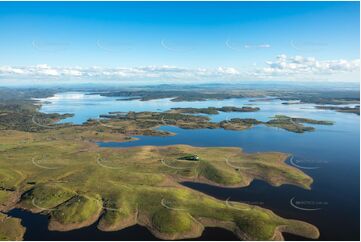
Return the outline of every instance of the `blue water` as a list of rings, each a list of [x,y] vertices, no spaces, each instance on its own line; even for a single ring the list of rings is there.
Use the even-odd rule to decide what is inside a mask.
[[[27,229],[23,239],[26,241],[90,241],[119,241],[123,240],[132,241],[154,241],[159,239],[152,235],[147,228],[139,225],[135,225],[118,231],[110,232],[104,232],[97,229],[97,223],[87,227],[66,232],[52,231],[48,231],[48,216],[41,214],[34,214],[30,212],[19,209],[14,209],[9,212],[9,216],[20,218],[22,219],[22,223]],[[237,239],[232,232],[217,228],[206,228],[203,233],[202,237],[194,240],[233,240]]]
[[[80,124],[91,118],[99,118],[99,115],[117,111],[124,112],[133,111],[137,112],[144,111],[166,111],[176,107],[187,107],[202,108],[211,107],[234,106],[256,106],[261,108],[259,112],[229,113],[221,113],[217,115],[209,115],[212,121],[219,121],[236,117],[245,118],[255,118],[266,122],[271,117],[277,114],[285,114],[297,117],[296,116],[319,119],[326,119],[334,121],[343,120],[348,117],[355,119],[354,114],[346,114],[336,113],[330,110],[319,110],[314,108],[313,104],[283,105],[281,100],[249,102],[249,98],[218,100],[197,101],[187,102],[175,102],[169,101],[173,98],[160,99],[147,101],[134,100],[124,101],[118,101],[115,99],[120,99],[125,97],[106,97],[98,95],[87,95],[87,93],[77,92],[56,93],[53,97],[37,99],[43,103],[41,110],[42,112],[51,113],[73,113],[75,116],[62,120],[62,122],[70,122],[76,124]]]
[[[74,117],[64,120],[63,122],[83,123],[90,118],[98,118],[100,114],[105,114],[112,111],[166,111],[173,107],[209,107],[236,106],[253,105],[261,108],[260,112],[240,113],[221,113],[217,115],[208,115],[214,122],[234,117],[247,118],[254,118],[264,121],[277,114],[282,114],[292,116],[334,121],[333,126],[313,125],[317,131],[300,134],[285,131],[281,129],[267,127],[260,125],[248,130],[240,131],[229,131],[221,129],[206,129],[188,130],[166,126],[159,128],[176,133],[176,135],[167,137],[138,136],[139,140],[125,143],[110,142],[98,144],[103,147],[112,147],[116,148],[146,145],[161,145],[184,144],[196,146],[226,146],[239,147],[248,152],[279,151],[293,154],[300,165],[304,167],[319,167],[315,169],[302,170],[313,178],[314,182],[310,191],[287,185],[279,187],[273,187],[261,181],[256,181],[246,188],[221,188],[195,183],[185,183],[185,185],[221,199],[231,197],[230,200],[257,202],[261,206],[269,208],[284,217],[300,219],[312,223],[320,229],[322,240],[359,240],[360,186],[359,182],[360,158],[360,117],[354,114],[340,113],[329,110],[316,110],[312,104],[283,105],[281,100],[249,102],[249,99],[242,99],[214,100],[198,102],[172,102],[168,99],[153,100],[144,102],[139,100],[125,101],[116,101],[114,97],[102,97],[98,95],[86,95],[82,93],[64,93],[40,100],[52,102],[42,105],[41,112],[75,113]],[[316,211],[307,211],[297,209],[291,206],[290,201],[294,196],[300,205],[310,208],[320,208]],[[300,239],[294,236],[286,236],[287,239]]]

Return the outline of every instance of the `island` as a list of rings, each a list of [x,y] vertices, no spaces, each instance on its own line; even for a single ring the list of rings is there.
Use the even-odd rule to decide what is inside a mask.
[[[5,241],[18,241],[23,239],[23,236],[25,232],[25,228],[21,225],[21,223],[20,219],[10,217],[0,212],[0,240]],[[2,195],[0,190],[0,200]]]
[[[280,217],[268,209],[245,203],[224,201],[182,185],[185,181],[204,183],[224,187],[247,187],[254,179],[263,180],[274,186],[288,184],[311,190],[312,178],[297,168],[285,162],[291,154],[279,152],[267,152],[247,153],[238,147],[197,147],[186,145],[152,146],[143,146],[124,148],[106,148],[97,146],[97,142],[130,142],[136,139],[135,135],[155,135],[159,136],[176,135],[156,128],[163,125],[168,125],[191,129],[200,128],[238,130],[248,129],[256,125],[260,125],[281,128],[287,131],[300,133],[310,131],[313,127],[304,126],[305,123],[330,126],[333,122],[278,115],[265,122],[250,118],[235,118],[214,123],[206,115],[195,115],[171,110],[163,112],[114,112],[102,115],[100,119],[92,119],[80,125],[56,122],[72,114],[47,114],[39,112],[39,102],[28,98],[20,98],[11,102],[2,102],[0,110],[0,239],[22,240],[25,230],[19,219],[9,216],[8,212],[15,208],[19,208],[49,216],[49,230],[66,231],[77,229],[97,223],[98,229],[105,231],[117,231],[136,224],[144,226],[155,236],[161,239],[172,240],[200,237],[205,227],[219,227],[229,230],[242,240],[283,240],[282,233],[289,233],[312,239],[319,238],[319,231],[315,226],[302,221]],[[223,107],[219,111],[233,111],[238,109]]]
[[[243,126],[248,127],[261,122],[251,119],[232,120],[218,123],[209,122],[209,117],[167,112],[114,112],[107,118],[91,120],[82,125],[56,124],[57,120],[69,115],[45,114],[39,112],[32,102],[27,102],[25,107],[20,101],[16,110],[3,104],[0,125],[0,239],[22,240],[25,230],[19,219],[10,216],[6,213],[14,208],[19,208],[49,216],[49,230],[67,231],[84,227],[96,223],[99,229],[105,231],[115,231],[137,224],[144,226],[155,236],[161,239],[172,240],[200,237],[205,227],[220,227],[231,231],[241,239],[248,240],[281,240],[283,232],[294,234],[314,239],[319,237],[319,231],[315,226],[302,221],[282,218],[268,209],[245,203],[223,201],[184,186],[181,182],[190,181],[225,187],[246,187],[255,179],[263,180],[275,186],[290,184],[306,189],[310,189],[313,179],[300,170],[285,163],[290,154],[278,152],[245,153],[242,149],[234,147],[195,147],[187,145],[155,146],[143,146],[127,148],[101,148],[95,143],[101,141],[106,142],[111,141],[122,142],[134,140],[133,134],[158,135],[175,135],[154,129],[160,125],[174,125],[187,128],[205,127],[210,128],[228,127],[233,124],[238,130]],[[13,113],[13,123],[8,124],[10,108]]]
[[[266,97],[262,98],[257,98],[249,100],[249,102],[268,102],[277,100],[280,98],[274,97]]]
[[[212,88],[199,86],[190,88],[185,85],[183,90],[178,86],[169,85],[155,88],[145,87],[140,90],[136,88],[126,90],[122,89],[117,90],[96,92],[89,93],[89,95],[98,95],[110,97],[122,97],[116,100],[123,101],[136,99],[142,101],[147,101],[157,99],[168,98],[174,102],[188,102],[195,101],[218,100],[222,100],[234,98],[246,98],[250,99],[249,102],[268,102],[282,99],[286,105],[295,104],[309,103],[321,105],[335,105],[358,104],[360,103],[360,96],[358,90],[325,90],[320,88],[316,89],[301,88],[283,89],[266,88],[262,89],[243,89],[236,86],[231,87],[217,86]]]
[[[315,108],[325,110],[333,110],[338,112],[347,113],[353,113],[359,115],[360,115],[360,106],[358,105],[354,106],[356,107],[351,107],[329,106],[315,106]]]
[[[240,148],[220,147],[194,147],[186,145],[162,146],[146,146],[127,148],[100,148],[90,140],[99,138],[95,133],[89,136],[91,129],[83,127],[65,127],[44,132],[1,131],[1,139],[2,149],[0,155],[1,205],[2,217],[6,217],[5,213],[12,208],[17,207],[36,213],[43,213],[49,216],[49,230],[67,231],[87,226],[97,222],[99,230],[110,231],[119,230],[137,224],[147,227],[156,237],[169,240],[199,237],[206,226],[225,228],[235,233],[240,239],[257,240],[282,239],[282,231],[310,238],[317,238],[319,234],[318,229],[312,225],[301,221],[282,218],[267,209],[244,203],[222,201],[180,185],[184,181],[193,181],[227,187],[245,187],[254,179],[264,180],[275,186],[286,184],[292,184],[309,190],[313,179],[296,168],[284,163],[289,155],[277,152],[245,153]],[[0,220],[1,227],[0,234],[2,238],[21,238],[24,230],[18,220]],[[124,140],[124,135],[118,134],[119,141]],[[8,230],[9,225],[16,229]]]
[[[188,112],[190,108],[186,108],[179,111],[179,109],[163,112],[132,112],[124,113],[114,112],[111,114],[103,115],[99,116],[106,119],[102,120],[89,120],[88,123],[92,125],[97,123],[103,126],[120,129],[127,133],[137,134],[138,135],[153,132],[164,132],[154,129],[162,125],[175,126],[185,129],[198,129],[205,128],[209,129],[222,128],[228,130],[245,130],[251,128],[256,125],[265,125],[269,127],[274,127],[283,129],[290,132],[300,133],[314,131],[315,127],[305,126],[302,124],[305,123],[323,125],[333,125],[333,122],[329,121],[293,117],[289,117],[284,115],[277,115],[267,122],[260,121],[252,118],[233,118],[228,120],[224,120],[220,122],[211,122],[209,117],[205,116],[201,116],[179,113],[184,111]],[[195,112],[209,112],[201,109],[195,109]]]
[[[255,112],[260,110],[260,108],[256,107],[251,107],[247,106],[241,107],[227,106],[223,106],[225,107],[215,108],[217,107],[199,108],[173,108],[168,112],[175,113],[183,113],[194,114],[198,113],[207,114],[219,114],[219,112]]]
[[[275,115],[273,118],[265,123],[268,126],[285,129],[286,130],[292,132],[298,133],[302,133],[308,131],[314,131],[315,127],[305,126],[302,124],[304,123],[322,125],[333,125],[333,122],[331,121],[317,120],[305,118],[291,117],[283,115]]]

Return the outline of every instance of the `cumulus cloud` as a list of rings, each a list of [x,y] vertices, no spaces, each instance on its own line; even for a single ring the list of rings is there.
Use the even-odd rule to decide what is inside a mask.
[[[88,81],[91,78],[102,79],[125,80],[133,80],[140,79],[138,80],[165,79],[169,80],[188,79],[192,79],[231,78],[239,75],[241,73],[238,69],[231,67],[205,68],[195,68],[195,69],[164,65],[164,66],[123,67],[113,68],[91,67],[86,68],[76,67],[53,67],[44,64],[26,67],[22,66],[18,67],[6,66],[0,66],[0,77],[25,78],[29,78],[27,77],[42,79],[47,78],[47,79],[51,78],[60,79],[65,77],[68,78],[81,78]]]
[[[12,74],[23,74],[25,73],[23,69],[24,68],[16,68],[9,66],[0,66],[0,74],[7,74],[11,75]]]
[[[93,66],[94,67],[56,67],[45,64],[41,64],[32,66],[0,66],[0,82],[5,82],[13,80],[21,80],[26,81],[41,80],[50,81],[54,80],[67,81],[119,81],[161,81],[165,82],[194,81],[201,81],[205,82],[222,81],[279,80],[289,81],[294,80],[306,81],[309,80],[350,81],[359,81],[360,59],[350,60],[339,59],[337,60],[319,60],[313,57],[293,56],[280,55],[271,61],[267,61],[262,65],[251,65],[247,68],[227,67],[222,66],[213,68],[185,68],[167,65],[159,66],[121,67],[115,67],[109,68]]]
[[[216,70],[220,73],[225,74],[236,75],[240,74],[240,71],[235,68],[231,67],[220,67]]]
[[[295,56],[289,57],[283,54],[278,56],[275,61],[266,61],[266,67],[255,70],[255,75],[276,76],[289,76],[312,75],[330,75],[339,73],[354,72],[359,70],[360,64],[360,59],[350,60],[339,59],[337,60],[317,60],[316,58],[312,57]]]

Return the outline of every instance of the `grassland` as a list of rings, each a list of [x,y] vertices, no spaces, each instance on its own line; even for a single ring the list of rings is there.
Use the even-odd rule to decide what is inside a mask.
[[[221,128],[228,130],[243,130],[251,128],[256,125],[263,125],[280,128],[290,132],[301,133],[315,130],[314,127],[305,126],[303,123],[323,125],[332,125],[333,123],[329,121],[300,118],[290,117],[283,115],[277,115],[270,120],[265,122],[250,118],[235,118],[218,122],[211,122],[208,116],[201,116],[179,113],[184,111],[188,112],[189,108],[184,109],[178,109],[165,112],[143,112],[115,113],[107,115],[101,115],[106,120],[90,120],[87,125],[94,125],[98,124],[104,127],[112,128],[125,133],[134,134],[157,135],[172,135],[169,133],[163,132],[153,129],[162,125],[175,126],[185,129],[195,129],[206,128],[210,129]],[[210,110],[204,111],[197,109],[196,108],[194,112],[208,112]]]
[[[245,106],[241,107],[227,106],[223,106],[225,107],[215,108],[217,107],[199,108],[172,108],[170,112],[173,113],[181,113],[196,114],[200,113],[205,114],[219,114],[219,112],[255,112],[261,110],[257,107],[251,107]]]
[[[302,103],[312,103],[321,105],[328,104],[354,104],[360,102],[359,90],[331,89],[323,89],[325,87],[314,89],[294,87],[290,88],[279,88],[272,86],[260,89],[246,89],[236,85],[217,85],[212,87],[208,86],[184,86],[177,85],[168,87],[160,86],[137,88],[129,88],[126,90],[122,89],[109,91],[110,90],[92,93],[104,96],[115,97],[127,97],[129,100],[136,99],[143,101],[165,98],[169,98],[175,102],[194,101],[217,100],[221,100],[233,98],[255,98],[255,101],[271,101],[277,98],[287,101],[299,100]],[[124,99],[118,99],[121,101]]]
[[[4,104],[0,103],[0,130],[11,130],[15,129],[25,131],[34,131],[34,132],[43,130],[43,126],[50,126],[55,122],[68,117],[72,117],[72,114],[63,114],[63,115],[55,113],[51,114],[48,114],[37,112],[37,107],[28,103],[26,104],[22,103],[8,104]]]
[[[25,232],[25,228],[21,225],[20,220],[21,219],[13,218],[9,217],[2,213],[0,213],[0,240],[7,241],[13,241],[22,240]]]
[[[209,129],[220,128],[232,130],[244,130],[260,124],[284,129],[291,132],[301,133],[314,130],[314,128],[302,125],[308,123],[324,125],[328,125],[332,122],[282,116],[277,116],[267,122],[262,122],[255,119],[242,119],[236,118],[219,122],[211,122],[209,117],[193,115],[198,113],[209,114],[216,114],[220,112],[252,112],[260,110],[256,107],[240,107],[226,106],[218,108],[213,107],[203,108],[180,108],[172,109],[166,112],[136,112],[120,113],[116,112],[102,115],[103,120],[91,120],[86,124],[87,128],[80,127],[85,136],[89,135],[89,132],[97,132],[96,129],[103,130],[100,126],[114,130],[119,133],[128,134],[129,141],[132,135],[173,135],[167,132],[154,129],[162,125],[171,125],[186,129],[208,128]],[[68,124],[58,124],[54,125],[54,122],[72,116],[72,114],[56,114],[58,113],[47,114],[38,112],[39,104],[33,100],[29,100],[31,96],[42,97],[51,95],[56,91],[52,90],[41,90],[16,91],[6,90],[6,92],[0,89],[0,94],[4,94],[4,97],[0,98],[0,130],[14,130],[34,132],[43,132],[49,129],[61,129],[65,127],[72,127]],[[141,96],[153,95],[154,92],[116,93],[108,93],[110,96],[123,94],[129,96],[137,93]],[[244,92],[234,92],[233,94],[221,95],[216,97],[222,99],[245,94]],[[173,95],[176,93],[170,92],[163,92],[167,95]],[[189,92],[175,92],[180,95],[184,95]],[[206,93],[212,97],[217,93]],[[92,128],[86,129],[93,126],[98,126],[97,129]],[[257,92],[252,93],[252,95],[258,96]],[[110,138],[108,133],[105,138]],[[12,95],[7,94],[9,91]],[[5,97],[5,101],[1,99]]]
[[[348,107],[332,106],[314,106],[318,109],[325,110],[333,110],[337,112],[346,113],[353,113],[355,114],[360,115],[360,107],[361,106],[357,105],[354,107]]]
[[[159,125],[172,125],[184,128],[220,128],[240,130],[264,123],[253,119],[234,119],[217,123],[210,122],[208,117],[169,112],[113,113],[106,119],[89,121],[83,125],[55,125],[54,121],[66,117],[56,114],[40,114],[33,103],[20,100],[13,106],[7,102],[1,106],[0,133],[0,240],[22,239],[25,230],[18,219],[8,217],[5,213],[15,207],[19,207],[35,213],[43,213],[49,215],[49,230],[66,231],[84,227],[97,222],[98,228],[105,231],[119,230],[137,224],[145,226],[157,237],[163,239],[179,239],[199,237],[206,226],[226,228],[236,234],[240,239],[257,240],[282,239],[282,231],[310,238],[317,238],[319,234],[318,229],[313,225],[300,221],[282,218],[267,209],[252,205],[234,202],[231,207],[226,201],[219,200],[181,185],[181,181],[193,181],[227,187],[243,187],[249,185],[253,179],[262,179],[275,186],[289,183],[309,190],[313,179],[296,168],[288,165],[284,162],[288,154],[273,152],[247,154],[238,148],[220,147],[212,148],[181,145],[171,146],[148,146],[117,149],[97,147],[96,141],[116,141],[120,142],[134,140],[133,135],[174,135],[167,132],[155,130]],[[293,118],[282,116],[274,118],[279,122],[271,125],[293,125],[307,122],[325,124],[320,121]],[[183,159],[191,156],[198,159]]]
[[[254,97],[263,97],[265,92],[260,90],[233,90],[235,91],[227,90],[202,90],[193,88],[189,90],[177,90],[163,89],[161,88],[157,90],[150,88],[145,88],[142,90],[121,90],[96,92],[92,93],[110,97],[127,97],[127,100],[138,99],[142,101],[147,101],[157,99],[166,98],[170,98],[172,102],[193,101],[218,100],[222,100],[231,98]],[[125,99],[118,99],[121,101]]]
[[[310,124],[325,125],[333,125],[333,122],[330,121],[318,120],[303,118],[291,117],[283,115],[275,115],[273,118],[265,123],[267,126],[281,128],[291,132],[299,133],[303,133],[309,131],[314,131],[315,128],[310,126],[305,126],[304,123]]]
[[[50,215],[49,230],[65,231],[87,226],[99,220],[98,228],[107,231],[118,230],[136,224],[144,225],[156,236],[163,239],[178,239],[199,237],[206,226],[218,226],[231,230],[242,239],[273,239],[275,234],[281,234],[280,230],[298,234],[310,238],[318,238],[318,229],[311,225],[300,221],[284,219],[261,207],[240,203],[233,203],[230,207],[225,202],[182,186],[180,181],[194,181],[229,187],[245,187],[254,179],[262,179],[273,185],[291,184],[309,189],[313,179],[301,171],[284,163],[288,155],[276,152],[247,154],[238,148],[202,148],[183,145],[158,147],[148,146],[118,149],[100,148],[93,141],[110,139],[124,141],[126,136],[120,133],[113,133],[107,128],[102,132],[95,133],[89,125],[51,129],[41,132],[1,131],[0,140],[2,147],[0,154],[1,190],[5,195],[1,195],[2,212],[6,212],[13,207],[20,207],[36,213],[41,212]],[[11,218],[4,220],[2,228],[6,228],[9,223],[17,230],[0,229],[1,238],[21,238],[23,232],[22,225]],[[188,160],[181,158],[197,154],[198,160]]]

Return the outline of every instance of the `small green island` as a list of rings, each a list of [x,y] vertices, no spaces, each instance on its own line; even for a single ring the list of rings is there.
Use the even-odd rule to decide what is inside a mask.
[[[0,240],[5,241],[17,241],[22,240],[23,234],[25,233],[25,229],[21,224],[21,220],[17,218],[13,218],[6,215],[0,212]],[[0,192],[0,199],[1,201],[3,195],[1,191]]]
[[[115,128],[134,135],[146,134],[144,135],[153,134],[171,135],[169,133],[154,129],[162,125],[175,126],[185,129],[200,129],[204,128],[211,129],[222,128],[228,130],[240,130],[238,131],[249,129],[257,125],[265,125],[269,127],[274,127],[283,129],[290,132],[302,133],[316,130],[314,127],[306,126],[303,124],[333,125],[333,122],[329,121],[309,119],[307,118],[290,117],[283,115],[277,115],[273,117],[268,121],[264,122],[251,118],[233,118],[228,120],[224,120],[220,122],[212,122],[209,117],[180,113],[178,111],[173,110],[165,112],[133,112],[123,113],[115,112],[105,115],[101,115],[102,120],[89,120],[87,125],[92,125],[99,124],[106,127]]]
[[[198,113],[207,114],[219,114],[219,112],[255,112],[260,110],[260,108],[256,107],[242,106],[244,107],[225,106],[224,107],[216,108],[217,107],[199,108],[172,108],[171,113],[183,113],[194,114]]]
[[[323,110],[332,110],[337,112],[346,113],[353,113],[359,115],[360,115],[360,106],[358,105],[354,106],[356,107],[339,106],[315,106],[315,108]]]
[[[273,118],[265,123],[268,126],[280,128],[284,129],[288,131],[297,133],[301,133],[309,131],[314,131],[315,129],[314,127],[306,126],[302,125],[305,123],[309,124],[324,125],[333,125],[333,122],[331,121],[317,120],[306,118],[291,117],[283,115],[275,115]]]

